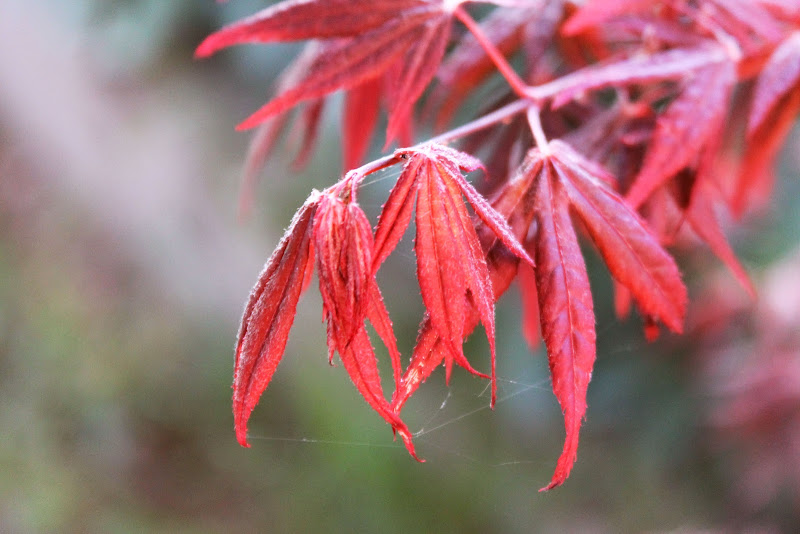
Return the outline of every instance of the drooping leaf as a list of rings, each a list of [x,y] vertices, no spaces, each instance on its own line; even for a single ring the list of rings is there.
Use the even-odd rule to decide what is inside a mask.
[[[299,132],[299,150],[292,163],[292,168],[299,171],[305,167],[313,154],[314,147],[318,136],[325,102],[324,99],[317,99],[308,102],[301,112],[299,120],[301,126],[300,130],[295,129],[292,133]]]
[[[522,330],[523,336],[529,347],[532,351],[537,349],[541,341],[540,330],[540,321],[538,297],[538,291],[536,285],[535,271],[529,265],[523,264],[519,266],[518,277],[522,303]]]
[[[388,313],[378,286],[373,280],[370,290],[367,317],[384,344],[388,350],[392,367],[395,384],[396,389],[400,387],[400,381],[402,373],[400,354],[396,341],[391,320]]]
[[[566,193],[547,163],[536,183],[535,216],[537,227],[532,248],[536,253],[536,271],[542,336],[547,347],[553,390],[562,408],[566,431],[566,440],[551,482],[542,490],[549,490],[563,483],[568,476],[576,459],[580,426],[586,411],[586,395],[596,354],[595,328],[592,299],[585,265],[569,215],[569,202]]]
[[[399,413],[405,403],[440,365],[445,359],[447,351],[444,341],[432,326],[427,313],[422,322],[411,360],[403,375],[400,386],[395,392],[392,399],[392,408]],[[516,275],[519,259],[515,256],[500,242],[496,241],[487,254],[486,259],[495,301],[507,290]],[[480,322],[477,310],[472,305],[468,310],[468,314],[464,329],[465,335],[469,335]],[[489,376],[479,372],[470,367],[464,367],[467,371],[481,378],[490,378]]]
[[[410,114],[417,100],[434,76],[444,55],[445,49],[450,37],[451,22],[448,16],[429,20],[423,27],[420,35],[406,54],[405,60],[401,62],[396,66],[399,70],[397,77],[397,83],[393,85],[388,96],[392,103],[392,109],[387,127],[386,140],[387,145],[395,139],[400,139],[404,129],[411,121]]]
[[[251,139],[245,161],[242,182],[239,199],[239,213],[244,216],[248,214],[252,205],[259,173],[274,150],[280,135],[285,131],[290,118],[289,112],[274,115],[261,124]],[[278,93],[287,90],[299,81],[304,75],[307,69],[319,55],[325,53],[325,47],[315,42],[306,46],[302,52],[280,75],[275,84]],[[302,133],[303,141],[300,147],[300,154],[309,154],[312,150],[316,132]],[[309,122],[307,113],[306,120],[294,125],[296,128],[317,130],[318,120]],[[299,155],[295,158],[297,162],[306,158]],[[310,101],[306,104],[313,107],[316,102]]]
[[[353,201],[343,202],[336,193],[322,193],[315,218],[313,231],[314,243],[317,256],[317,268],[322,298],[328,320],[335,325],[346,345],[358,329],[362,327],[373,283],[372,270],[373,237],[370,224],[360,207]],[[341,351],[344,347],[336,346],[331,348]],[[329,343],[339,341],[329,339]]]
[[[427,159],[423,165],[416,214],[416,230],[415,250],[417,258],[417,274],[423,301],[431,319],[431,323],[446,344],[449,355],[445,360],[449,370],[453,361],[465,359],[462,347],[467,304],[465,275],[462,262],[464,254],[460,250],[464,243],[455,239],[453,228],[457,221],[450,221],[445,205],[448,200],[442,175],[433,162]]]
[[[686,220],[694,231],[711,249],[717,257],[721,259],[752,298],[756,297],[756,290],[748,274],[737,258],[721,228],[715,212],[712,198],[708,190],[710,186],[704,182],[696,184],[688,207],[685,211]]]
[[[764,121],[761,126],[748,136],[747,145],[738,178],[732,196],[731,204],[734,215],[741,216],[746,209],[762,206],[771,192],[774,181],[774,162],[800,111],[800,86],[788,93],[781,103],[775,107],[769,119]]]
[[[418,175],[421,167],[425,162],[420,159],[416,158],[408,161],[391,191],[382,209],[375,232],[373,264],[373,273],[375,273],[401,240],[410,222],[419,184]]]
[[[757,80],[747,127],[747,149],[744,154],[740,173],[732,194],[731,206],[735,215],[740,216],[747,208],[762,205],[771,191],[774,180],[773,169],[774,161],[800,110],[800,32],[794,32],[774,51]]]
[[[412,439],[412,434],[406,425],[400,418],[384,396],[374,351],[365,328],[363,326],[357,330],[350,343],[339,352],[341,360],[350,377],[357,389],[373,409],[386,420],[401,437],[409,453],[419,461],[423,461],[416,454]]]
[[[249,447],[247,440],[247,422],[261,395],[269,383],[283,355],[296,311],[296,307],[307,271],[313,268],[310,261],[311,255],[312,224],[319,195],[314,194],[297,213],[278,247],[271,256],[252,291],[241,322],[235,354],[233,408],[237,439],[242,446]]]
[[[492,388],[491,393],[491,407],[495,404],[497,389],[494,309],[494,297],[487,264],[473,222],[469,216],[461,199],[460,180],[451,180],[445,179],[443,182],[447,190],[447,196],[445,206],[450,221],[454,239],[466,246],[456,248],[460,255],[465,276],[465,284],[467,301],[476,310],[487,335],[490,351]],[[465,330],[469,321],[464,321]],[[463,180],[459,172],[455,175]],[[469,332],[461,332],[463,337]]]
[[[378,0],[374,2],[362,0],[286,0],[251,17],[231,25],[208,37],[197,49],[197,57],[205,57],[222,48],[248,42],[264,42],[321,39],[326,50],[307,68],[304,76],[239,125],[239,130],[255,127],[274,114],[281,113],[305,100],[320,98],[338,89],[353,89],[391,72],[388,96],[392,101],[387,138],[404,140],[411,127],[410,111],[440,65],[449,37],[453,11],[441,0]]]

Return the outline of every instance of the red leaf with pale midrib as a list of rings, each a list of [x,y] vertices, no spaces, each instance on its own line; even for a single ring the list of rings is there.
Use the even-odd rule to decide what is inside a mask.
[[[247,422],[261,395],[269,383],[283,355],[294,318],[306,271],[310,268],[311,228],[316,202],[316,195],[299,210],[278,247],[268,261],[251,294],[242,319],[235,356],[233,407],[235,428],[238,441],[242,446],[249,447],[247,440]]]
[[[546,163],[537,182],[536,211],[537,232],[532,247],[535,251],[537,264],[536,272],[541,320],[542,336],[547,347],[554,391],[564,413],[566,440],[551,482],[542,490],[549,490],[563,483],[568,476],[576,459],[580,426],[586,410],[586,395],[596,354],[593,306],[585,265],[569,215],[567,196],[557,181],[553,180],[551,167]]]
[[[431,323],[445,342],[451,357],[445,359],[449,371],[452,360],[463,358],[462,340],[466,313],[466,282],[462,264],[463,256],[456,248],[464,246],[463,242],[455,241],[451,226],[456,222],[450,220],[445,206],[447,193],[434,162],[427,160],[421,166],[420,186],[416,212],[416,231],[415,250],[417,258],[417,275],[424,304],[431,318]]]
[[[550,143],[555,156],[553,164],[573,208],[581,218],[614,277],[630,289],[641,310],[660,319],[673,331],[681,333],[687,302],[687,293],[674,260],[662,247],[637,214],[629,208],[618,194],[587,173],[579,166],[573,163],[574,151],[570,151],[571,159],[559,158],[561,143],[557,141]]]
[[[481,322],[485,328],[490,348],[492,389],[491,394],[491,406],[493,407],[496,400],[497,385],[496,378],[495,324],[494,317],[494,299],[488,269],[480,243],[473,224],[462,201],[458,180],[452,180],[453,174],[448,173],[443,181],[448,193],[444,203],[447,210],[453,232],[454,243],[462,243],[454,249],[459,253],[464,270],[468,304],[474,305]],[[461,178],[460,172],[454,174]],[[466,334],[462,330],[462,337]]]
[[[399,412],[407,401],[419,387],[441,364],[445,357],[446,349],[444,342],[432,326],[427,313],[422,322],[417,340],[410,363],[403,375],[400,386],[393,395],[392,406],[395,411]],[[499,243],[495,243],[486,256],[486,260],[495,302],[507,290],[516,275],[519,259],[511,254],[506,247]],[[470,307],[464,329],[465,336],[470,335],[479,322],[478,313],[474,307]],[[471,367],[464,367],[467,371],[482,378],[491,378],[475,370]]]

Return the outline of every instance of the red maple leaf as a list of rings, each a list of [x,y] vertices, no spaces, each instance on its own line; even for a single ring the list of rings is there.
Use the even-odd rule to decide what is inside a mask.
[[[408,127],[412,106],[433,77],[442,58],[449,38],[452,15],[443,1],[411,0],[286,0],[212,34],[196,50],[196,57],[206,57],[225,47],[245,43],[257,43],[311,39],[331,40],[326,46],[326,51],[309,64],[303,77],[243,122],[238,128],[245,129],[259,125],[270,116],[280,113],[305,100],[319,98],[339,89],[351,89],[386,74],[393,80],[384,90],[393,103],[387,131],[387,141],[394,139]]]
[[[486,226],[491,229],[506,246],[520,257],[532,262],[505,222],[461,175],[461,170],[471,171],[481,167],[480,162],[472,157],[440,145],[429,145],[401,154],[409,160],[381,212],[375,238],[375,270],[400,240],[410,220],[412,204],[416,196],[416,234],[417,274],[429,322],[447,348],[443,354],[448,382],[453,362],[478,375],[485,376],[473,369],[463,354],[462,340],[475,326],[469,326],[468,316],[473,306],[486,331],[490,346],[492,366],[492,406],[496,397],[494,319],[494,298],[488,268],[472,221],[461,198],[463,194]]]
[[[308,286],[316,262],[331,362],[337,353],[361,396],[400,434],[412,456],[411,434],[398,415],[406,402],[442,362],[448,382],[454,363],[492,382],[492,406],[496,398],[495,303],[519,274],[523,305],[523,334],[531,346],[544,340],[555,394],[563,410],[566,437],[548,489],[564,483],[574,465],[596,353],[595,319],[589,279],[578,237],[588,236],[613,276],[617,314],[623,317],[634,304],[642,315],[648,340],[657,337],[660,324],[681,333],[688,297],[675,262],[663,247],[675,241],[679,231],[689,227],[725,262],[751,294],[753,286],[723,234],[715,209],[726,199],[738,214],[757,203],[770,189],[772,163],[800,109],[800,10],[790,0],[589,0],[578,4],[563,0],[501,1],[478,22],[455,0],[285,0],[209,36],[196,51],[199,57],[242,43],[315,40],[279,81],[276,96],[240,126],[262,125],[251,146],[244,196],[249,195],[253,178],[298,105],[299,164],[309,157],[328,93],[345,90],[342,125],[345,166],[358,165],[368,149],[382,108],[388,111],[387,142],[397,138],[411,145],[415,126],[412,110],[434,76],[440,82],[427,104],[443,122],[496,71],[508,84],[485,100],[485,115],[435,138],[363,165],[303,205],[264,269],[246,307],[236,349],[233,409],[238,440],[246,446],[246,422],[282,357],[301,292]],[[414,216],[417,277],[426,311],[408,367],[403,370],[390,318],[374,277],[405,233]],[[374,232],[355,198],[366,175],[403,161],[404,167],[384,205]],[[492,352],[490,376],[474,369],[463,352],[463,341],[482,323]],[[740,143],[729,113],[733,94],[750,96],[737,85],[755,79],[745,143]],[[470,136],[467,152],[485,155],[493,174],[484,186],[489,202],[461,174],[484,167],[476,158],[442,145]],[[389,351],[395,386],[390,402],[385,397],[366,320]],[[725,197],[719,155],[745,144],[739,179]],[[469,30],[448,51],[454,17]],[[508,61],[519,52],[525,69],[521,77]]]
[[[371,270],[373,245],[371,228],[364,214],[351,197],[347,202],[339,198],[340,194],[349,194],[339,185],[323,193],[314,193],[298,212],[280,244],[268,262],[252,292],[242,320],[236,352],[234,380],[234,420],[238,441],[247,447],[247,422],[261,395],[268,385],[284,353],[300,295],[308,282],[316,249],[319,278],[328,330],[329,360],[337,353],[356,387],[371,407],[389,423],[402,438],[411,455],[417,458],[409,430],[384,396],[374,351],[364,324],[367,317],[389,349],[396,385],[400,375],[400,360],[390,321]]]

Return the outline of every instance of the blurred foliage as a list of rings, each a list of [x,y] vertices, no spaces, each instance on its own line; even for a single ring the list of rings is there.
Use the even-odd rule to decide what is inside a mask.
[[[329,184],[338,165],[336,117],[328,115],[321,148],[307,171],[291,174],[285,161],[273,160],[252,221],[235,224],[235,194],[247,138],[233,133],[234,124],[263,100],[270,79],[287,59],[289,47],[246,47],[202,63],[191,61],[192,48],[207,31],[264,5],[256,0],[220,3],[192,1],[4,1],[19,17],[30,15],[72,42],[65,57],[97,76],[89,80],[111,104],[115,136],[141,129],[129,154],[150,154],[157,168],[176,169],[169,180],[148,181],[146,189],[136,189],[138,177],[113,172],[131,165],[123,151],[100,178],[125,201],[98,212],[94,206],[112,201],[69,172],[77,164],[21,135],[18,126],[37,101],[21,112],[0,101],[0,440],[0,531],[5,532],[315,532],[595,532],[753,529],[790,530],[800,519],[791,502],[775,501],[762,510],[741,511],[730,487],[736,465],[710,445],[705,418],[707,400],[697,381],[695,348],[690,339],[668,337],[653,345],[644,343],[637,318],[621,324],[612,317],[609,276],[594,261],[592,286],[597,295],[599,351],[578,463],[567,485],[547,495],[535,491],[548,480],[564,435],[543,352],[529,353],[518,330],[519,308],[512,290],[498,308],[500,403],[490,413],[485,384],[457,371],[448,390],[437,372],[405,411],[426,464],[416,464],[392,438],[388,428],[357,396],[341,367],[327,367],[319,299],[310,293],[303,299],[284,363],[253,416],[253,449],[241,449],[234,440],[230,410],[232,351],[239,305],[284,226],[309,189]],[[748,222],[735,239],[755,272],[796,245],[800,222],[796,208],[798,161],[788,161],[776,208],[768,217]],[[413,260],[408,248],[388,265],[386,292],[404,354],[410,353],[420,306],[407,298],[413,282]],[[381,204],[393,176],[390,171],[364,192],[364,203],[372,210]],[[719,268],[705,251],[681,261],[690,273]],[[159,150],[161,121],[176,124],[177,150]],[[475,335],[466,350],[485,355],[485,340]],[[148,212],[155,198],[171,207]],[[91,94],[66,93],[65,98],[94,98]],[[38,83],[54,84],[42,70]],[[59,106],[82,106],[81,102],[65,100]],[[66,143],[71,132],[57,132]]]

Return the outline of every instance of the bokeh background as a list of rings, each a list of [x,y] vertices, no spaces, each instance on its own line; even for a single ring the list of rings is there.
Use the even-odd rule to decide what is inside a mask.
[[[545,353],[527,349],[519,330],[519,302],[513,289],[497,307],[500,401],[491,413],[485,383],[457,371],[448,390],[438,371],[404,410],[426,464],[415,463],[354,390],[341,366],[328,367],[319,298],[312,290],[303,298],[284,362],[251,420],[252,449],[239,448],[234,439],[230,407],[233,342],[245,297],[291,216],[312,188],[332,184],[340,170],[336,100],[326,111],[320,147],[305,171],[294,171],[282,149],[266,168],[250,218],[237,219],[237,193],[249,135],[234,132],[234,125],[265,101],[273,78],[297,50],[295,46],[241,47],[200,63],[191,59],[194,46],[214,28],[264,7],[264,0],[242,0],[221,4],[205,0],[0,0],[0,532],[599,532],[790,531],[800,524],[800,227],[800,148],[796,131],[784,152],[775,203],[731,232],[732,241],[762,292],[753,303],[707,250],[684,249],[679,255],[694,301],[688,336],[645,343],[638,319],[614,320],[609,276],[589,250],[598,319],[599,351],[578,461],[567,484],[547,494],[536,493],[549,479],[564,440],[561,413],[550,389]],[[404,355],[410,353],[421,311],[409,247],[398,253],[381,278]],[[365,187],[362,202],[374,216],[398,172],[390,170]],[[479,366],[486,367],[486,341],[476,334],[467,349]]]

